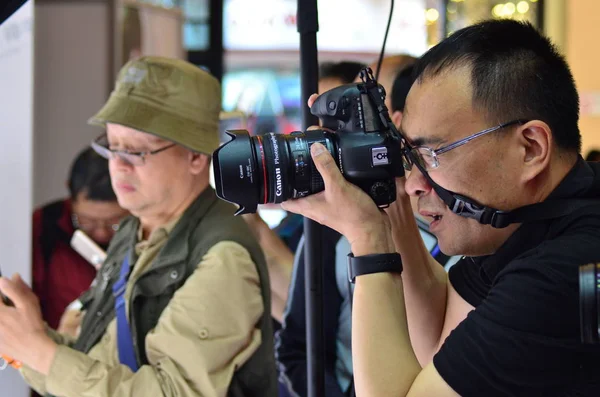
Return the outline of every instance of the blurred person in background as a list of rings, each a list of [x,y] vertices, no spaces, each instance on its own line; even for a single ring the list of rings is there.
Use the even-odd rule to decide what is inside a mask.
[[[341,85],[352,83],[358,75],[360,71],[365,65],[357,62],[349,61],[342,61],[340,62],[325,62],[321,64],[319,69],[318,92],[323,93]]]
[[[585,160],[588,161],[592,162],[596,162],[600,161],[600,150],[590,150],[586,156]]]
[[[40,301],[43,318],[51,328],[71,333],[74,325],[65,318],[61,324],[61,317],[67,306],[89,288],[97,273],[97,269],[71,247],[70,242],[75,230],[81,230],[105,250],[118,228],[120,221],[129,213],[119,205],[111,184],[107,161],[89,148],[80,152],[71,166],[68,182],[69,197],[45,205],[35,210],[32,224],[32,268],[33,290]]]

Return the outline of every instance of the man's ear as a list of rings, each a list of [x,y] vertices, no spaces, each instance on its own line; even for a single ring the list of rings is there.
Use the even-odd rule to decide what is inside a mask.
[[[401,111],[397,110],[391,114],[391,120],[396,128],[400,128],[401,123],[403,115],[403,114]]]
[[[522,148],[522,160],[524,168],[523,178],[523,182],[528,182],[532,180],[547,169],[550,165],[551,156],[554,143],[552,133],[550,127],[545,123],[539,120],[534,120],[527,123],[519,129],[519,142]]]
[[[189,151],[189,156],[190,170],[193,175],[197,175],[199,174],[210,166],[210,156],[206,155],[206,154]]]

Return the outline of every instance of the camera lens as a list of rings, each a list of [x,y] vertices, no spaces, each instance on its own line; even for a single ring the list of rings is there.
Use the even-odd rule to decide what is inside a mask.
[[[590,264],[579,267],[579,282],[580,306],[581,339],[585,343],[600,343],[600,264]]]
[[[313,130],[305,132],[295,132],[289,135],[284,135],[273,133],[251,137],[246,130],[226,131],[232,139],[214,152],[213,158],[216,192],[221,199],[237,204],[240,208],[236,214],[256,212],[257,204],[280,203],[289,199],[303,197],[324,190],[323,180],[316,169],[310,155],[310,146],[316,142],[323,143],[331,154],[335,153],[335,134],[319,130]]]

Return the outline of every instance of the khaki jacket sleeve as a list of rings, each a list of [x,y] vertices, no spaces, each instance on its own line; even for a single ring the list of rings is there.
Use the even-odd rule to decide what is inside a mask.
[[[46,394],[45,385],[46,377],[39,373],[26,366],[23,366],[20,371],[24,379],[38,394],[42,395]],[[74,341],[71,337],[59,333],[46,325],[46,330],[49,337],[56,343],[62,345],[71,346]]]
[[[74,344],[75,340],[74,338],[68,335],[64,334],[62,334],[51,328],[47,326],[46,330],[49,337],[56,343],[60,345],[71,346]]]
[[[135,374],[125,365],[109,366],[65,346],[60,346],[45,384],[48,393],[62,397],[151,397],[226,396],[234,371],[246,362],[261,344],[260,330],[257,324],[264,310],[258,274],[248,252],[239,244],[232,242],[221,242],[210,249],[194,272],[177,292],[162,314],[156,327],[146,336],[146,352],[150,365],[142,366]]]

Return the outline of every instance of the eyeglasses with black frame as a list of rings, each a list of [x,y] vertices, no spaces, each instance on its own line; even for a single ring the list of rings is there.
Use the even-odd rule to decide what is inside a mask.
[[[404,168],[408,171],[412,170],[412,165],[416,162],[427,171],[430,171],[436,169],[440,166],[439,156],[449,151],[464,145],[473,140],[480,137],[507,127],[519,124],[521,125],[526,123],[530,120],[518,119],[492,127],[468,136],[462,139],[435,150],[426,146],[420,146],[412,147],[405,143],[407,145],[405,149],[403,161]]]
[[[147,158],[145,157],[157,154],[175,146],[176,146],[175,142],[164,147],[151,151],[139,151],[117,150],[113,150],[108,147],[109,145],[107,135],[103,134],[91,143],[93,150],[101,156],[109,160],[118,158],[127,163],[136,166],[143,166]]]

